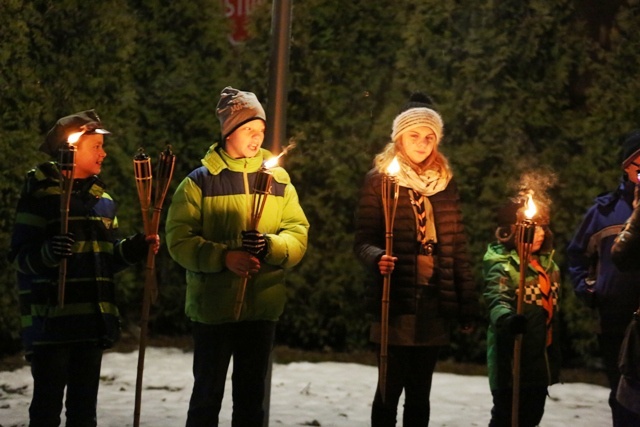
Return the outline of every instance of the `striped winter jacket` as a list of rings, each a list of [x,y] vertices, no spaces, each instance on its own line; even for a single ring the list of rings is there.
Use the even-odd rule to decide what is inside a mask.
[[[56,164],[51,162],[43,164],[28,172],[17,208],[15,225],[8,259],[16,266],[18,279],[23,341],[28,356],[34,346],[78,342],[95,342],[106,348],[112,345],[119,336],[119,314],[115,302],[114,273],[139,260],[145,254],[133,254],[128,240],[117,240],[116,235],[118,226],[115,203],[105,191],[105,187],[97,176],[74,181],[69,213],[68,229],[74,236],[73,255],[67,260],[67,266],[64,303],[62,309],[58,303],[58,281],[59,263],[47,254],[45,242],[60,231],[60,174]]]
[[[418,250],[416,218],[411,202],[408,188],[400,186],[398,203],[393,232],[393,253],[398,259],[391,278],[390,299],[390,315],[403,314],[417,314],[421,298],[429,297],[438,299],[438,315],[442,317],[472,320],[479,317],[479,303],[468,257],[466,236],[463,227],[456,184],[453,179],[444,190],[429,197],[433,210],[438,245],[434,274],[430,282],[433,288],[426,296],[421,286],[417,286],[417,260]],[[367,175],[362,189],[356,220],[356,229],[354,250],[357,257],[376,279],[367,291],[367,306],[370,312],[378,316],[380,315],[383,276],[379,274],[377,263],[385,251],[385,226],[381,198],[381,174],[373,168]]]
[[[188,317],[194,321],[208,324],[217,324],[234,321],[234,302],[241,279],[225,267],[225,256],[228,250],[239,250],[242,246],[241,231],[248,230],[255,177],[264,160],[273,156],[270,152],[262,148],[254,158],[233,159],[215,143],[210,148],[202,161],[203,166],[193,171],[181,182],[174,195],[168,211],[166,226],[166,238],[169,251],[173,259],[186,270],[187,293],[185,310]],[[297,193],[286,171],[280,167],[272,168],[273,181],[257,230],[265,235],[268,245],[268,252],[261,264],[261,270],[249,279],[240,320],[278,320],[284,309],[286,294],[284,282],[285,270],[298,264],[306,252],[309,223],[299,203]]]

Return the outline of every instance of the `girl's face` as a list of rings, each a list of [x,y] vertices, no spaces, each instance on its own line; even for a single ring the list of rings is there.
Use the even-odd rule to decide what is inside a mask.
[[[104,136],[100,134],[86,134],[81,136],[77,144],[77,150],[75,159],[76,163],[74,171],[74,178],[83,179],[100,173],[103,160],[107,155],[103,147]]]
[[[434,131],[430,128],[426,126],[422,126],[410,130],[400,135],[400,142],[405,155],[415,164],[420,164],[430,156],[434,149],[437,143],[437,137]]]
[[[248,158],[252,158],[257,154],[264,140],[265,132],[265,124],[263,120],[259,119],[255,119],[242,125],[226,138],[225,146],[225,150],[233,159]]]
[[[535,228],[533,241],[531,251],[532,249],[532,253],[539,251],[543,243],[545,238],[545,234],[544,229],[540,226],[536,226]]]

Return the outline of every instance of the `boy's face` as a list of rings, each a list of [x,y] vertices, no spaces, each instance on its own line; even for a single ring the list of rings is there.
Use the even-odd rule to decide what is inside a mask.
[[[100,173],[103,160],[107,155],[103,148],[104,136],[99,134],[82,135],[77,144],[76,160],[76,164],[74,172],[74,178],[83,179]]]
[[[225,150],[233,159],[248,158],[252,158],[257,154],[264,140],[265,134],[265,124],[263,120],[259,119],[255,119],[244,124],[238,128],[231,134],[227,138],[225,145]]]

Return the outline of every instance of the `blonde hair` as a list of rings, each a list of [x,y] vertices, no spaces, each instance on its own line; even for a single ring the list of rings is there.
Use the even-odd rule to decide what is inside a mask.
[[[395,140],[387,144],[383,150],[374,159],[374,164],[379,172],[383,172],[388,165],[393,159],[397,155],[402,162],[412,168],[419,175],[427,170],[442,171],[451,175],[451,169],[447,159],[438,149],[439,144],[436,143],[431,153],[424,161],[419,164],[413,162],[405,155],[403,144],[399,137]]]

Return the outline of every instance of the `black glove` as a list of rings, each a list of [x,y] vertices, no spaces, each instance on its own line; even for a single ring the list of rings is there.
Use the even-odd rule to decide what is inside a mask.
[[[522,334],[526,333],[527,325],[527,318],[522,314],[512,314],[507,316],[504,320],[504,325],[511,334],[515,335]]]
[[[146,241],[146,237],[144,233],[138,233],[125,239],[122,243],[122,252],[125,259],[129,262],[134,263],[143,260],[146,256],[148,252],[148,242]]]
[[[66,234],[56,235],[45,242],[43,250],[45,255],[51,263],[59,263],[64,258],[70,258],[73,254],[72,247],[75,242],[74,236],[71,232]]]
[[[251,230],[247,231],[242,231],[242,243],[243,249],[253,255],[259,259],[263,259],[267,252],[267,243],[264,235],[260,233],[256,230]]]

